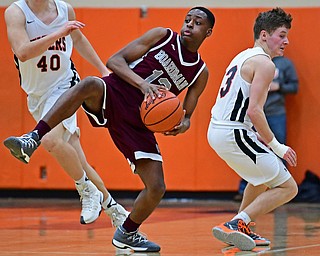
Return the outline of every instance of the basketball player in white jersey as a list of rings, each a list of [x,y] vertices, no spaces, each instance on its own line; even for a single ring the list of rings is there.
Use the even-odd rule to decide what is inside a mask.
[[[272,10],[260,13],[255,22],[254,29],[255,46],[241,52],[233,59],[227,69],[217,96],[215,104],[212,109],[212,116],[208,131],[208,140],[210,145],[223,160],[240,176],[248,182],[238,214],[230,221],[219,225],[213,228],[213,233],[216,238],[226,243],[235,245],[242,250],[251,250],[257,245],[269,245],[270,241],[251,231],[249,227],[256,218],[271,211],[293,199],[297,192],[297,185],[280,158],[284,158],[290,166],[297,166],[297,157],[295,151],[291,148],[278,142],[275,138],[269,127],[263,110],[270,84],[274,78],[275,66],[271,59],[276,56],[282,56],[285,49],[289,42],[287,35],[291,26],[292,17],[280,8],[276,8]]]
[[[88,40],[80,31],[85,25],[75,19],[75,13],[72,7],[63,1],[55,0],[19,0],[10,5],[5,12],[8,38],[12,48],[19,73],[21,86],[28,96],[27,101],[29,110],[36,121],[40,120],[47,112],[58,98],[67,90],[79,82],[79,77],[71,59],[73,44],[82,57],[98,69],[102,76],[107,76],[109,72],[98,56]],[[83,224],[91,223],[97,219],[102,209],[109,215],[114,226],[120,226],[128,214],[123,207],[115,202],[105,187],[103,181],[87,161],[84,153],[80,144],[76,114],[65,120],[43,138],[42,145],[54,157],[73,180],[79,193],[82,206],[80,221]],[[10,137],[4,141],[5,146],[9,148],[13,156],[25,163],[29,162],[29,155],[16,147],[22,144],[33,144],[34,140],[26,136],[18,137]]]

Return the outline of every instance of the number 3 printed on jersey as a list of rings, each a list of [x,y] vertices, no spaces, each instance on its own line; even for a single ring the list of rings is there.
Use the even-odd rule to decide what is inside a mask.
[[[226,85],[223,87],[221,87],[220,92],[220,96],[221,98],[225,96],[229,91],[234,77],[237,71],[237,66],[233,66],[232,68],[228,70],[225,76],[225,77],[229,76],[228,77],[226,81]]]
[[[41,71],[42,72],[46,72],[48,71],[48,67],[51,71],[56,71],[60,69],[60,57],[58,54],[54,54],[49,58],[46,57],[48,56],[42,56],[38,63],[37,62],[37,66]]]

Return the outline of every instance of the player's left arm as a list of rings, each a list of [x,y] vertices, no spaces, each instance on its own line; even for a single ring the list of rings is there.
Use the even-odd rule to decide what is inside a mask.
[[[107,68],[103,63],[98,55],[87,38],[85,36],[80,30],[75,30],[69,35],[71,35],[73,42],[74,46],[81,56],[85,59],[92,65],[98,69],[102,76],[106,76],[110,73]],[[68,19],[71,20],[75,20],[76,16],[74,10],[70,4],[66,4],[68,5]]]
[[[179,125],[177,125],[174,129],[170,131],[165,133],[165,135],[172,135],[174,136],[180,133],[184,133],[185,132],[190,128],[190,123],[191,125],[190,119],[197,105],[199,98],[203,92],[206,86],[208,80],[209,74],[208,68],[206,66],[195,82],[191,87],[189,87],[183,102],[183,108],[185,112],[184,116],[182,120]]]

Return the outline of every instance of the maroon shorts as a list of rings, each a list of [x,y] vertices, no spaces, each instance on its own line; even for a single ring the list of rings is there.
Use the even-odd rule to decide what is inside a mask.
[[[91,123],[95,127],[107,127],[113,141],[117,147],[131,164],[134,164],[136,160],[148,158],[157,161],[162,161],[162,158],[154,133],[147,129],[143,123],[140,116],[140,107],[144,97],[140,90],[131,85],[126,83],[113,74],[107,77],[103,77],[104,85],[104,101],[100,114],[93,114],[84,104],[83,107]],[[131,165],[132,169],[135,165]]]

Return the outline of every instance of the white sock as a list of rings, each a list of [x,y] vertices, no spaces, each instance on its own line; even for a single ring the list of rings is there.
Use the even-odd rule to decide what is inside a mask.
[[[110,208],[112,206],[117,204],[117,203],[113,198],[109,192],[108,195],[108,196],[106,200],[102,203],[102,207],[105,209]]]
[[[248,214],[243,211],[239,213],[234,217],[233,218],[232,220],[236,219],[240,219],[244,221],[247,225],[251,222],[251,219]]]
[[[86,173],[84,172],[83,171],[83,175],[81,179],[77,180],[75,180],[75,183],[79,185],[82,184],[87,180],[89,179],[86,177]]]

